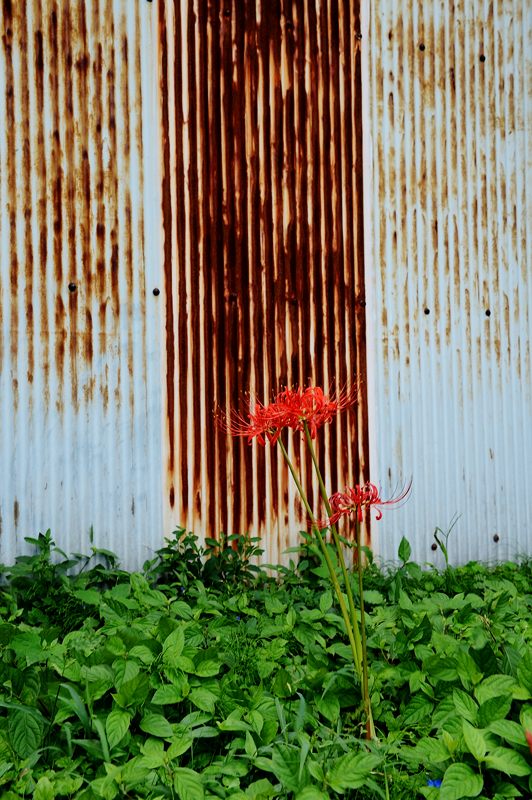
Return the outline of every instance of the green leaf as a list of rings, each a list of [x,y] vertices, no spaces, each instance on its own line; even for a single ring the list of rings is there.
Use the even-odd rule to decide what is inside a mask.
[[[495,697],[507,697],[512,695],[512,691],[515,685],[515,679],[511,676],[500,674],[495,674],[488,677],[477,686],[474,691],[476,698],[480,705]]]
[[[491,722],[498,719],[504,719],[507,715],[510,709],[512,702],[511,696],[496,696],[498,697],[493,697],[481,704],[478,713],[478,724],[482,727],[488,727]]]
[[[508,748],[502,747],[497,747],[490,751],[485,760],[486,765],[491,768],[503,772],[508,775],[519,776],[524,776],[532,774],[532,768],[521,754]]]
[[[113,662],[114,678],[115,685],[117,689],[121,689],[122,685],[132,680],[139,675],[140,671],[139,665],[136,661],[120,658]]]
[[[382,759],[377,755],[360,752],[358,753],[350,753],[335,760],[331,769],[327,772],[326,777],[327,784],[335,791],[342,794],[346,789],[354,789],[362,787],[366,782],[373,770],[380,764]]]
[[[440,790],[440,800],[463,800],[463,798],[477,797],[483,789],[483,780],[481,776],[476,773],[466,764],[456,763],[449,766],[445,772]]]
[[[184,628],[180,626],[167,636],[163,644],[163,662],[170,666],[177,666],[176,660],[182,655],[185,641]]]
[[[300,752],[298,747],[282,744],[277,744],[272,754],[271,769],[286,790],[290,792],[297,792],[301,784],[301,777],[299,773],[300,763]]]
[[[40,635],[33,631],[26,631],[16,635],[10,642],[9,647],[15,651],[18,659],[25,659],[27,667],[35,663],[46,661],[47,657],[47,652],[42,648]]]
[[[267,594],[264,601],[265,603],[265,609],[268,615],[272,616],[283,613],[286,609],[287,605],[274,595]]]
[[[167,754],[169,759],[174,759],[186,752],[191,746],[193,742],[193,737],[188,729],[182,729],[178,726],[171,739]]]
[[[499,719],[491,723],[488,727],[489,731],[490,731],[501,737],[506,741],[514,745],[525,747],[527,746],[527,742],[524,731],[522,726],[516,722],[505,719]]]
[[[195,706],[200,709],[211,713],[214,712],[216,702],[218,698],[214,693],[207,689],[201,688],[192,689],[188,697]]]
[[[532,650],[529,646],[525,651],[524,655],[517,668],[517,674],[520,684],[527,689],[532,696]]]
[[[140,760],[141,766],[151,770],[152,769],[157,769],[164,765],[166,756],[165,757],[164,743],[157,739],[148,738],[141,747],[142,756]]]
[[[364,590],[364,600],[365,604],[370,605],[380,605],[384,603],[384,597],[382,593],[376,590]]]
[[[164,738],[171,738],[173,735],[173,728],[167,719],[162,715],[154,713],[145,714],[140,723],[140,728],[145,732],[157,737]]]
[[[325,794],[319,789],[313,786],[307,786],[299,792],[296,796],[295,800],[328,800],[329,796]]]
[[[482,761],[488,749],[488,745],[482,731],[472,726],[467,720],[462,720],[462,729],[465,743],[468,750],[474,757],[478,761]]]
[[[150,690],[149,678],[146,674],[140,673],[130,680],[125,682],[121,685],[120,689],[114,696],[116,703],[123,708],[134,707],[140,707],[145,701]]]
[[[121,741],[129,729],[131,718],[130,713],[118,708],[111,711],[106,720],[105,725],[105,729],[109,746],[111,749]]]
[[[410,544],[406,538],[402,537],[398,550],[398,556],[401,561],[405,563],[409,560],[411,553],[411,548]]]
[[[274,786],[268,780],[263,778],[250,784],[246,789],[244,797],[248,800],[267,800],[276,796],[278,796]]]
[[[424,660],[423,665],[423,669],[429,679],[431,684],[435,685],[439,681],[450,682],[456,680],[458,674],[456,661],[454,658],[437,655],[433,655]]]
[[[50,780],[47,776],[42,776],[38,781],[35,787],[33,794],[33,800],[55,800],[56,795],[54,789],[54,787]]]
[[[474,724],[477,719],[478,706],[472,697],[461,689],[455,688],[453,691],[453,700],[455,708],[460,717]]]
[[[212,677],[217,675],[220,669],[221,664],[213,659],[207,659],[200,662],[197,665],[194,670],[194,674],[200,677]]]
[[[248,730],[245,735],[245,751],[247,756],[251,758],[255,757],[257,753],[257,748],[255,742],[251,733]]]
[[[40,746],[42,741],[45,721],[41,714],[37,710],[21,707],[22,708],[11,711],[8,718],[7,730],[10,744],[17,754],[22,758],[26,758],[36,751]]]
[[[316,706],[319,712],[328,720],[332,723],[336,722],[340,714],[340,704],[337,695],[327,694],[323,697],[317,698],[316,702]]]
[[[204,791],[202,781],[200,775],[192,769],[184,768],[174,768],[174,788],[177,793],[180,800],[204,800]]]
[[[147,665],[151,664],[154,660],[155,656],[151,649],[145,645],[135,645],[129,652],[129,656],[132,658],[137,658],[143,663]]]
[[[427,698],[422,695],[415,695],[403,713],[403,725],[413,725],[431,714],[433,707],[433,703]]]
[[[172,705],[182,701],[183,699],[183,693],[178,687],[172,684],[161,685],[156,691],[150,702],[155,705]]]
[[[319,601],[319,605],[320,611],[324,614],[331,608],[333,603],[332,594],[330,590],[326,590],[320,597]]]

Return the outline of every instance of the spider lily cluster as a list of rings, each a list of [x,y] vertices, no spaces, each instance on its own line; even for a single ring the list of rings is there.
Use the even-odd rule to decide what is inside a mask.
[[[221,416],[221,426],[229,434],[246,438],[250,444],[255,438],[260,445],[278,444],[305,508],[315,536],[322,552],[343,618],[350,645],[354,667],[360,681],[367,737],[375,738],[369,687],[369,669],[366,646],[360,525],[365,515],[375,508],[377,520],[382,517],[382,508],[399,503],[406,498],[410,490],[410,484],[395,498],[383,500],[377,487],[372,482],[352,487],[328,496],[316,455],[314,444],[318,431],[342,411],[355,405],[358,399],[358,387],[356,383],[351,389],[328,395],[318,386],[287,388],[279,392],[271,403],[265,404],[257,401],[242,412],[234,411],[227,417]],[[285,428],[304,434],[318,480],[326,514],[325,520],[318,520],[310,507],[305,490],[280,436]],[[359,595],[359,610],[355,606],[351,585],[341,542],[335,525],[342,517],[350,515],[354,517]],[[329,527],[343,580],[347,603],[330,553],[320,529]]]

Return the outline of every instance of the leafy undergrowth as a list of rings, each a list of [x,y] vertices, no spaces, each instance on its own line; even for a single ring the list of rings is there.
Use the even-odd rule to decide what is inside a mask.
[[[408,562],[408,545],[402,542],[402,566],[386,572],[370,564],[365,575],[371,694],[378,741],[366,742],[360,722],[360,687],[356,685],[341,618],[334,605],[320,557],[309,541],[301,548],[298,566],[266,573],[252,565],[258,542],[237,536],[201,549],[194,537],[177,530],[175,537],[140,574],[121,571],[111,553],[95,550],[91,559],[79,556],[69,559],[54,547],[49,533],[31,541],[37,552],[2,570],[0,641],[0,793],[4,800],[70,798],[81,800],[125,798],[227,798],[317,800],[336,797],[446,800],[532,797],[532,761],[524,730],[532,730],[532,561],[489,568],[475,563],[440,573]]]

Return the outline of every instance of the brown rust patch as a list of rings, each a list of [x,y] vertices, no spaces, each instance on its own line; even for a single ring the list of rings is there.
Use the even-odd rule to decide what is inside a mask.
[[[165,7],[162,2],[159,6],[159,40],[161,51],[160,89],[162,101],[162,155],[163,161],[162,206],[162,217],[164,241],[164,265],[166,328],[165,350],[166,354],[166,408],[168,428],[168,473],[172,480],[175,464],[175,340],[173,304],[172,224],[172,216],[170,158],[169,138],[170,134],[168,86],[168,57]],[[176,88],[176,106],[180,99]],[[174,11],[178,17],[179,3]]]
[[[11,2],[5,1],[3,7],[3,20],[2,41],[4,49],[6,90],[5,107],[5,121],[7,145],[7,198],[10,266],[9,271],[10,293],[13,299],[10,312],[10,352],[13,374],[17,369],[19,315],[18,308],[19,274],[19,254],[17,248],[17,208],[16,142],[15,103],[14,91],[15,83],[14,70],[12,58],[13,54],[13,47],[18,45],[13,40],[13,23]],[[12,382],[14,410],[18,409],[18,382],[15,377]]]
[[[179,470],[179,511],[186,519],[188,499],[192,500],[194,519],[213,534],[232,519],[234,530],[243,531],[255,520],[263,527],[266,519],[288,521],[287,475],[272,452],[271,475],[266,475],[265,450],[199,430],[200,419],[210,421],[213,405],[228,410],[240,405],[251,384],[263,401],[282,383],[350,382],[356,372],[365,374],[363,246],[361,212],[360,48],[353,47],[359,27],[359,8],[344,0],[325,6],[285,0],[247,4],[227,3],[228,15],[206,0],[193,4],[173,4],[175,52],[181,52],[181,30],[185,30],[188,97],[183,99],[182,59],[168,64],[165,9],[159,6],[161,60],[164,262],[165,266],[167,391],[169,450],[169,486]],[[362,430],[351,417],[332,428],[319,459],[338,477],[347,463],[355,465],[356,477],[368,470],[366,406],[359,413]],[[192,386],[198,406],[194,408],[193,441],[188,441],[187,386]],[[172,273],[172,223],[177,237],[176,268]],[[169,125],[175,125],[176,153],[169,153]],[[265,509],[265,480],[269,480],[273,509]],[[171,170],[174,163],[177,195],[172,204]],[[174,442],[179,441],[182,464],[175,464]],[[176,369],[181,385],[178,401],[174,396]],[[198,309],[204,291],[203,329]],[[179,350],[174,352],[175,326],[178,330]],[[183,120],[183,103],[190,111]],[[172,84],[176,95],[167,97]],[[208,520],[200,520],[206,507]],[[173,81],[166,80],[172,67]]]

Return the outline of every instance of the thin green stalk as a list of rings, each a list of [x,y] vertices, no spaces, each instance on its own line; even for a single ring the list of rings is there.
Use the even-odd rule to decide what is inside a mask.
[[[335,593],[336,594],[349,639],[354,663],[357,673],[362,681],[362,665],[357,648],[350,618],[332,560],[326,546],[298,476],[283,443],[279,438],[278,443],[301,498],[307,514],[318,539],[321,548],[327,565]]]
[[[363,587],[363,574],[360,525],[358,518],[356,518],[355,523],[357,554],[357,566],[360,602],[361,637],[362,641],[362,693],[365,707],[367,722],[367,732],[368,738],[376,738],[371,707],[371,701],[369,691],[368,668],[367,648],[366,637],[364,596]]]
[[[352,593],[349,577],[341,544],[336,527],[333,523],[330,527],[341,567],[351,615],[353,631],[358,655],[359,662],[362,666],[362,644],[359,629],[356,610]],[[320,493],[326,509],[329,519],[332,515],[332,510],[328,499],[326,487],[323,479],[310,433],[307,423],[305,421],[304,428],[306,439],[320,487]]]

